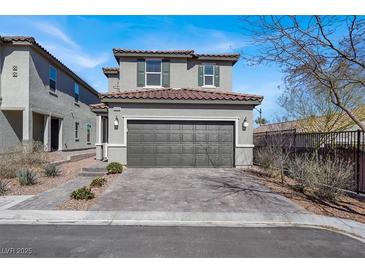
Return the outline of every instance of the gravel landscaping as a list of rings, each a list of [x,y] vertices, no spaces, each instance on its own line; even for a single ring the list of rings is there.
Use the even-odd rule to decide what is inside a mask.
[[[95,198],[88,200],[79,200],[73,199],[71,198],[59,206],[58,207],[59,210],[87,210],[95,204],[96,204],[102,195],[105,190],[111,185],[114,180],[120,174],[109,174],[111,175],[102,176],[107,179],[105,184],[102,185],[104,186],[99,187],[95,187],[91,188],[91,189],[95,196]],[[91,177],[90,180],[90,184],[92,180],[92,178]]]
[[[348,219],[360,222],[365,223],[365,200],[358,198],[349,197],[348,195],[342,195],[334,202],[327,201],[320,199],[308,190],[302,193],[295,190],[295,181],[289,178],[285,178],[285,182],[283,183],[278,179],[270,177],[264,170],[256,166],[247,171],[250,172],[261,177],[262,182],[273,191],[273,192],[284,196],[308,211],[316,214]]]
[[[77,177],[81,171],[84,166],[90,166],[95,163],[94,157],[90,157],[76,162],[70,162],[59,165],[61,172],[60,176],[54,177],[46,177],[43,173],[43,168],[37,168],[33,170],[37,172],[37,184],[29,186],[21,186],[17,178],[14,178],[5,180],[7,183],[7,190],[5,195],[32,195],[37,194],[58,186],[71,180]]]

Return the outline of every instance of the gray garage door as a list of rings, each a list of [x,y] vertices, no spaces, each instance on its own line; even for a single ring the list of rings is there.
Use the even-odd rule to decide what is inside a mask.
[[[232,167],[234,164],[234,126],[233,122],[216,122],[194,121],[128,121],[127,156],[127,165],[134,167]]]

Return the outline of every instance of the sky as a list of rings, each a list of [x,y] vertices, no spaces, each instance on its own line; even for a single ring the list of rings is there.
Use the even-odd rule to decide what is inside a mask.
[[[241,16],[0,16],[0,35],[15,35],[34,36],[39,43],[97,90],[101,92],[107,92],[107,80],[102,71],[102,67],[109,66],[116,66],[117,64],[112,52],[112,48],[120,48],[153,50],[192,49],[199,53],[224,53],[237,52],[242,55],[254,49],[249,36],[245,35]],[[276,66],[248,66],[243,59],[235,64],[233,71],[233,91],[263,95],[265,99],[261,105],[263,116],[271,122],[284,113],[276,101],[281,93],[280,86],[283,86],[282,80],[283,76]],[[256,117],[258,112],[254,111]]]

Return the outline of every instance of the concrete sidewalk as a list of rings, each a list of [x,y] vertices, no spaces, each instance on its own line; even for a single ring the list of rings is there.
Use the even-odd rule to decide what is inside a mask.
[[[324,229],[344,234],[365,242],[365,224],[359,223],[354,221],[312,214],[292,214],[262,213],[212,213],[170,212],[132,212],[110,211],[62,211],[40,210],[0,210],[0,224],[44,224],[101,225],[129,225],[152,226],[191,226],[210,227],[214,226],[223,227],[293,227],[308,227]]]

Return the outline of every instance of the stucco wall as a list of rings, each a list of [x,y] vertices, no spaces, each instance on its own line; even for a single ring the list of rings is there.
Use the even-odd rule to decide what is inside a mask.
[[[22,138],[22,111],[0,111],[0,153],[5,152],[11,148],[17,145],[21,142]]]
[[[249,147],[253,144],[252,111],[253,105],[224,105],[176,104],[119,104],[110,104],[109,113],[109,133],[108,156],[109,161],[117,161],[126,164],[126,151],[125,144],[127,143],[124,137],[124,125],[126,116],[131,116],[146,117],[147,121],[150,117],[171,117],[175,120],[183,119],[189,117],[213,119],[238,118],[237,145],[235,150],[236,166],[248,165],[252,165],[252,147]],[[245,116],[250,126],[243,131],[242,125]],[[117,116],[119,122],[118,130],[114,128],[114,121]],[[243,145],[248,147],[239,147]]]
[[[190,60],[178,58],[172,58],[170,61],[170,87],[177,88],[199,88],[198,81],[198,65],[205,63],[212,63],[220,66],[220,86],[216,88],[211,89],[215,91],[232,91],[232,63],[225,61],[206,61]],[[120,59],[120,78],[119,83],[121,91],[137,89],[137,58],[128,58],[124,57]],[[109,85],[109,91],[113,91],[111,89]]]
[[[4,108],[24,108],[28,107],[29,98],[28,94],[29,86],[29,54],[28,47],[24,46],[4,46],[2,50],[3,59],[2,70],[0,75],[1,79],[1,90],[2,102],[1,107]],[[13,75],[13,67],[16,66],[17,70],[17,75],[15,78]]]
[[[109,75],[107,76],[108,82],[108,92],[118,92],[119,90],[119,76],[117,75]]]
[[[95,143],[95,131],[96,115],[90,111],[88,104],[96,103],[100,100],[96,96],[86,91],[86,88],[79,83],[80,87],[79,105],[75,104],[74,95],[74,79],[57,67],[57,64],[52,64],[57,70],[57,85],[55,94],[49,92],[49,80],[48,76],[49,66],[49,61],[42,56],[37,52],[32,49],[30,61],[30,106],[33,111],[39,113],[54,116],[63,119],[62,126],[62,149],[67,150],[93,148]],[[86,128],[87,124],[91,124],[91,143],[86,143]],[[75,122],[79,122],[79,139],[77,142],[74,137],[75,127]]]

